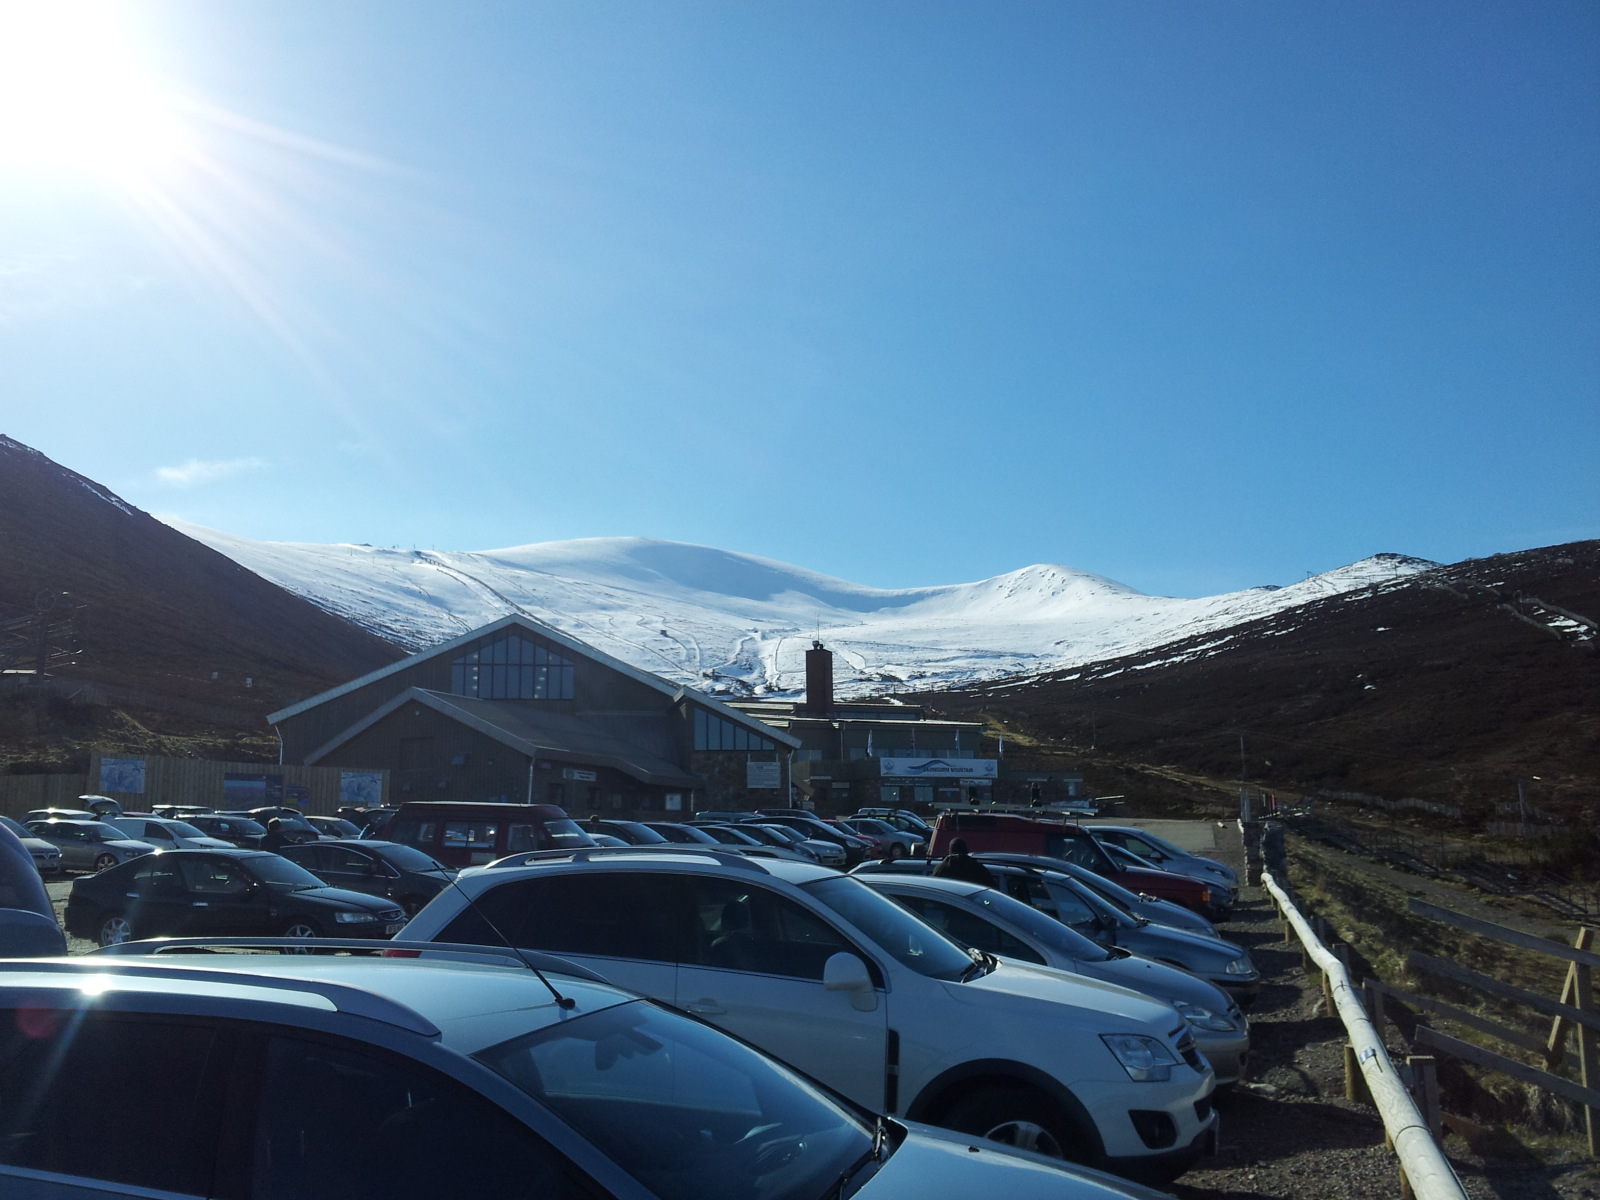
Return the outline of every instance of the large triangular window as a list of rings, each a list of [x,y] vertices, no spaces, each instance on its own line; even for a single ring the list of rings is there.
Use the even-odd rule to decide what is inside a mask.
[[[574,695],[574,663],[534,640],[516,633],[505,633],[481,640],[453,659],[451,690],[454,694],[486,699],[540,699],[571,700]]]

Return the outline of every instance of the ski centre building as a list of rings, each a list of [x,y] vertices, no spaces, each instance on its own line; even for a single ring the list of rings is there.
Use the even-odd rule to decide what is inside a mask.
[[[798,797],[822,814],[833,814],[867,806],[908,807],[915,805],[976,806],[992,804],[1001,775],[999,759],[982,754],[985,729],[983,723],[927,718],[922,706],[891,699],[838,700],[833,693],[833,653],[817,640],[806,654],[806,688],[804,700],[735,700],[730,706],[797,740],[791,779]]]
[[[283,763],[388,771],[387,803],[434,800],[554,803],[573,813],[675,820],[699,810],[788,806],[801,738],[714,698],[633,667],[528,616],[511,615],[269,715],[280,738]]]

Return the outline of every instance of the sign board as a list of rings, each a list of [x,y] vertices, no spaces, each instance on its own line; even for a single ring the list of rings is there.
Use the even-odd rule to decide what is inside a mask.
[[[101,758],[99,789],[104,792],[116,792],[142,794],[145,789],[146,764],[144,759]]]
[[[781,774],[781,764],[776,761],[749,761],[747,765],[747,789],[780,789],[782,785]]]
[[[597,776],[595,771],[570,768],[564,768],[562,772],[563,778],[570,780],[586,782],[596,782]]]
[[[341,806],[361,808],[376,807],[382,803],[383,777],[382,772],[348,771],[341,771],[339,796]]]
[[[998,775],[998,761],[994,759],[891,758],[884,757],[879,759],[881,777],[997,779]]]

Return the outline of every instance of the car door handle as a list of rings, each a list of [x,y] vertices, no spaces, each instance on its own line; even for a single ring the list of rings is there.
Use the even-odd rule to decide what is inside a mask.
[[[711,998],[703,998],[685,1005],[688,1011],[697,1015],[722,1015],[726,1014],[726,1009]]]

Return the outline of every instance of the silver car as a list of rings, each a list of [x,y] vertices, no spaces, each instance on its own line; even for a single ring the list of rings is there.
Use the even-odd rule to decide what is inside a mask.
[[[42,876],[52,876],[60,874],[63,870],[60,850],[57,846],[30,833],[23,825],[8,817],[0,816],[0,824],[17,836],[29,853],[36,868]]]
[[[60,850],[63,870],[91,873],[103,870],[133,858],[153,852],[155,847],[147,842],[128,839],[118,828],[99,820],[52,820],[33,821],[27,825],[29,834],[52,844]]]
[[[104,823],[115,826],[127,838],[144,841],[159,849],[234,849],[233,843],[211,836],[188,822],[176,819],[166,819],[135,814],[103,819]]]
[[[1183,970],[1136,956],[1119,947],[1104,947],[1032,907],[996,889],[961,880],[910,875],[857,873],[862,882],[902,904],[949,938],[971,948],[1115,984],[1173,1004],[1189,1024],[1197,1045],[1215,1070],[1218,1087],[1241,1080],[1248,1062],[1249,1024],[1236,1002],[1215,986]]]

